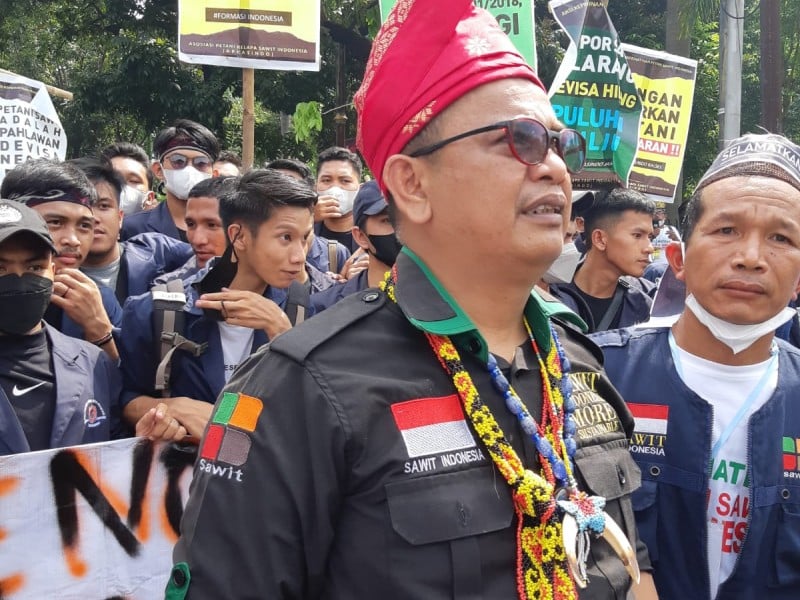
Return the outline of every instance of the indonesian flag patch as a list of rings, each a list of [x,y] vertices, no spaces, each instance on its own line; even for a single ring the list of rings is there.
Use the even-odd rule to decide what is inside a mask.
[[[477,446],[463,413],[460,401],[457,395],[443,397],[416,399],[398,403],[391,406],[394,419],[401,433],[410,458],[453,451]]]
[[[667,432],[669,405],[626,403],[635,420],[635,432],[665,435]]]

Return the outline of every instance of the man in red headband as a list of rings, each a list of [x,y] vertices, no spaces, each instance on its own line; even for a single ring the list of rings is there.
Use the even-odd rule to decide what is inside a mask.
[[[236,372],[218,402],[203,441],[168,588],[169,598],[243,597],[356,599],[577,598],[577,586],[586,586],[580,598],[626,598],[637,560],[626,539],[637,541],[630,498],[641,476],[627,450],[633,419],[602,372],[599,351],[566,321],[577,319],[560,305],[530,292],[560,251],[570,209],[570,173],[583,168],[584,144],[579,134],[558,124],[541,84],[490,15],[467,0],[403,0],[394,8],[376,39],[359,94],[359,146],[388,201],[403,248],[383,289],[367,289],[351,296],[260,350]],[[576,558],[576,539],[592,542],[584,562]]]

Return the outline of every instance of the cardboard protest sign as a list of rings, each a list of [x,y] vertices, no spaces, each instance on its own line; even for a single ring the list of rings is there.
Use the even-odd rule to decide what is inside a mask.
[[[580,131],[586,140],[587,159],[585,169],[572,177],[573,186],[578,189],[598,189],[612,187],[617,184],[627,185],[636,154],[642,106],[632,75],[616,32],[607,13],[604,2],[584,0],[551,0],[550,7],[555,19],[570,38],[570,43],[550,90],[550,98],[557,117],[565,126]]]
[[[320,64],[320,2],[316,0],[179,0],[179,35],[178,40],[179,58],[184,62],[256,69],[318,71]]]
[[[43,598],[72,598],[91,599],[122,598],[140,600],[163,597],[172,564],[171,556],[188,491],[196,448],[152,443],[142,437],[112,442],[0,457],[0,597],[4,600],[39,600]]]
[[[44,158],[62,160],[66,157],[67,138],[49,95],[43,83],[17,75],[0,72],[0,181],[18,164],[25,162],[31,158]]]
[[[495,17],[502,30],[508,35],[516,48],[530,66],[536,69],[537,65],[534,19],[534,5],[533,0],[474,0],[475,5],[488,11]],[[381,21],[384,21],[398,0],[380,0]]]
[[[624,51],[643,105],[643,110],[639,133],[638,151],[629,183],[631,188],[646,194],[655,201],[673,203],[685,153],[691,116],[697,65],[697,61],[663,52],[622,44]]]

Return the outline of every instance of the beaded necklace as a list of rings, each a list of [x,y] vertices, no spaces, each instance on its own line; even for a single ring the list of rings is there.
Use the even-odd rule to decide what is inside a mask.
[[[585,503],[589,499],[578,490],[573,474],[571,459],[575,451],[575,425],[571,417],[575,408],[567,373],[569,366],[554,329],[550,325],[550,350],[544,359],[526,320],[525,325],[539,364],[542,382],[542,424],[536,422],[502,373],[491,354],[487,367],[495,387],[503,396],[509,410],[519,419],[522,429],[532,438],[541,457],[543,477],[526,468],[506,438],[488,407],[482,401],[475,385],[463,364],[457,350],[449,337],[425,333],[427,339],[442,366],[452,379],[467,415],[496,466],[511,488],[517,520],[517,549],[516,572],[519,599],[545,598],[556,600],[577,599],[576,583],[571,576],[562,539],[562,525],[558,510],[559,504]],[[396,267],[387,276],[381,287],[392,301],[396,302],[394,291],[397,272]],[[557,503],[556,496],[557,483],[565,488],[570,501]]]

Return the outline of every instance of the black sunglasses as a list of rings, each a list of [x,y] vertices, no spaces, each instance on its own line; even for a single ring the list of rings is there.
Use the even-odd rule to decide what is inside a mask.
[[[175,153],[168,156],[166,159],[174,170],[180,170],[185,168],[190,162],[193,167],[200,171],[206,172],[212,170],[213,163],[209,157],[201,155],[193,157],[190,159],[185,155],[179,153]]]
[[[543,162],[549,149],[553,147],[558,155],[564,162],[569,173],[577,173],[584,167],[586,155],[584,138],[578,131],[571,129],[563,129],[559,131],[550,130],[537,120],[529,118],[519,118],[512,120],[504,121],[462,133],[417,150],[411,153],[410,157],[418,157],[428,155],[455,141],[486,132],[502,129],[506,130],[506,140],[515,158],[526,165],[535,165]]]

